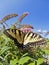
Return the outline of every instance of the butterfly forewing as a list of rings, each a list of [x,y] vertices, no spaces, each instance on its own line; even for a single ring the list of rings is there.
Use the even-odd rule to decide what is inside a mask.
[[[25,34],[21,31],[17,29],[8,29],[4,31],[4,34],[15,41],[15,40],[19,42],[19,44],[22,44],[23,42],[24,36]]]

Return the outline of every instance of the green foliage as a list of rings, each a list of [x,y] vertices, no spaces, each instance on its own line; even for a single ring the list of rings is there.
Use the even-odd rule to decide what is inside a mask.
[[[37,62],[37,65],[41,65],[39,64],[43,63],[44,59],[43,58],[39,58]]]
[[[17,64],[19,60],[18,61],[18,57],[17,55],[16,59],[14,59],[10,61],[10,65],[16,65]]]
[[[22,57],[19,61],[19,65],[23,65],[29,61],[29,60],[33,61],[33,59],[32,59],[28,56],[24,57]]]
[[[45,51],[45,53],[49,53],[49,50],[48,52],[45,50],[38,48],[40,47],[34,48],[36,50],[32,52],[34,52],[34,55],[30,55],[30,53],[26,52],[21,52],[18,48],[14,43],[14,41],[10,39],[3,34],[3,35],[0,36],[0,65],[35,65],[35,60],[37,60],[37,65],[41,64],[43,61],[44,60],[42,56],[44,52],[42,51]],[[47,42],[48,42],[48,41],[47,40]]]
[[[43,49],[46,55],[47,53],[49,56],[49,39],[47,37],[46,41],[46,45]]]
[[[0,65],[4,65],[1,63],[0,61]]]
[[[44,50],[46,54],[49,54],[49,50],[45,50],[47,49]]]
[[[14,65],[19,64],[17,65],[22,65],[26,64],[27,65],[30,59],[30,62],[31,60],[33,64],[33,59],[28,56],[24,57],[21,57],[19,60],[17,56],[16,59],[10,61],[10,65]]]

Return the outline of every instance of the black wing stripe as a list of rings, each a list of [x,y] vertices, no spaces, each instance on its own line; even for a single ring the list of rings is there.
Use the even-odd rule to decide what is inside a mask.
[[[19,29],[19,35],[21,39],[21,33]]]
[[[37,37],[37,34],[35,32],[33,38]]]
[[[16,29],[12,29],[12,34],[13,32],[16,36]]]
[[[11,29],[11,30],[13,34],[13,29]]]
[[[29,32],[27,36],[28,38],[31,32]]]
[[[4,32],[4,34],[10,38],[10,39],[14,39],[15,38],[11,36],[7,31],[6,29]],[[10,31],[10,29],[7,30]]]
[[[34,34],[33,32],[31,38],[33,38]]]
[[[14,34],[16,35],[16,29],[13,29]]]
[[[40,34],[39,37],[40,38],[41,38]]]
[[[8,30],[10,33],[10,29],[9,29],[5,30],[6,32]]]

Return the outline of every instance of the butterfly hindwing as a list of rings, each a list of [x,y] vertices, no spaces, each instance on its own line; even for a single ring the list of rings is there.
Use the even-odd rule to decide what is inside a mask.
[[[28,44],[32,44],[33,45],[37,43],[37,44],[41,45],[45,43],[45,39],[40,35],[36,33],[30,32],[26,34],[24,40],[24,44],[23,42],[24,45]]]

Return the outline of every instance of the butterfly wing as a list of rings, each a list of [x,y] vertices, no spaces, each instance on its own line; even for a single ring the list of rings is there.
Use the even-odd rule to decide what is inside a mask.
[[[42,36],[36,33],[30,32],[26,34],[24,40],[24,44],[23,42],[24,45],[28,44],[35,45],[40,45],[45,44],[46,41],[45,40]]]
[[[31,47],[34,46],[41,45],[45,44],[45,39],[40,35],[36,33],[30,32],[29,32],[25,34],[21,31],[17,29],[8,29],[4,31],[4,34],[10,38],[14,40],[15,44],[19,45],[17,46],[22,46],[20,45],[24,46],[28,46],[29,44],[29,48],[31,45]]]
[[[36,54],[38,50],[36,50],[41,48],[37,48],[40,47],[42,48],[43,45],[43,48],[46,43],[45,39],[40,35],[36,33],[30,32],[29,32],[25,35],[24,40],[24,44],[23,42],[24,48],[24,49],[28,51],[29,54],[33,54],[30,56],[35,56],[36,58]]]
[[[17,29],[6,29],[4,32],[5,35],[11,39],[14,40],[15,44],[17,44],[19,46],[23,45],[23,41],[25,34],[21,31]]]

